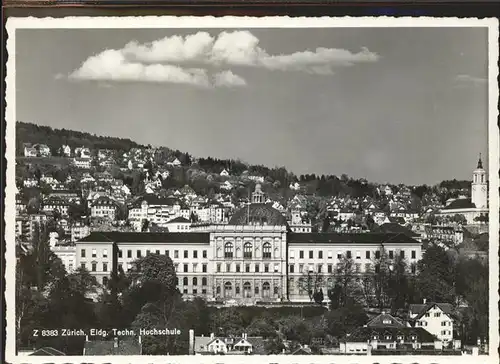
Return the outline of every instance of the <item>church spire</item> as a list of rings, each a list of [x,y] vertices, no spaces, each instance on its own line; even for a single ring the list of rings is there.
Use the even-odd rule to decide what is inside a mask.
[[[479,155],[478,165],[477,163],[477,169],[483,169],[483,166],[481,156],[481,152]]]

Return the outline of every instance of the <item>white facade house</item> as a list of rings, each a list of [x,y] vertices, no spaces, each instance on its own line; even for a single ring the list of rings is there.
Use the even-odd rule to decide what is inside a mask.
[[[116,202],[111,199],[107,197],[100,197],[94,201],[91,206],[91,217],[98,218],[106,218],[113,221],[116,219],[117,206]]]
[[[75,157],[73,160],[73,165],[74,163],[75,167],[83,169],[90,169],[91,167],[91,159],[89,158],[79,158]]]
[[[220,176],[227,177],[230,175],[228,171],[225,169],[224,169],[220,172]]]
[[[177,217],[173,219],[164,224],[164,225],[168,230],[170,232],[189,232],[191,227],[191,221],[183,217]]]
[[[452,316],[452,306],[448,303],[426,303],[424,300],[424,304],[418,304],[410,305],[409,315],[415,322],[415,327],[421,327],[437,337],[441,341],[445,344],[451,343],[453,339],[454,318]]]
[[[76,246],[72,245],[68,246],[55,245],[50,247],[50,248],[57,256],[62,262],[65,268],[67,273],[70,274],[74,272],[78,267],[76,264]]]

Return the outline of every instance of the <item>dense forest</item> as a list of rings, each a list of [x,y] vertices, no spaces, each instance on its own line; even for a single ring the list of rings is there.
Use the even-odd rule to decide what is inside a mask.
[[[100,136],[93,134],[64,129],[56,129],[46,126],[42,126],[31,123],[19,122],[16,123],[16,155],[23,155],[24,151],[23,146],[24,143],[41,144],[45,144],[50,148],[53,155],[57,155],[57,150],[63,145],[69,145],[72,149],[83,146],[93,149],[103,149],[126,150],[133,148],[139,148],[143,146],[129,139],[125,139],[113,137]]]

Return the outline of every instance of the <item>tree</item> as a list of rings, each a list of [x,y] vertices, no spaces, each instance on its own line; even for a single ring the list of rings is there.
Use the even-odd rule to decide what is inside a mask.
[[[322,273],[314,272],[311,266],[308,270],[306,266],[304,272],[297,282],[299,291],[306,291],[309,297],[310,301],[313,301],[315,293],[319,291],[323,285],[324,281],[324,277]]]
[[[332,310],[325,314],[326,324],[326,333],[335,337],[341,337],[355,328],[360,327],[366,323],[368,318],[362,306],[356,305],[347,305],[347,306]]]
[[[424,253],[421,260],[418,263],[418,269],[417,286],[422,298],[426,298],[434,302],[454,302],[456,296],[454,286],[455,269],[451,259],[444,249],[436,245],[430,245]]]
[[[329,292],[329,296],[332,301],[337,301],[338,306],[344,306],[355,301],[356,301],[356,297],[353,296],[354,290],[356,271],[355,273],[355,265],[353,259],[343,256],[337,265],[336,269],[336,273],[331,277],[334,282],[334,288]]]
[[[318,304],[322,304],[324,299],[324,295],[322,290],[320,287],[320,290],[315,292],[313,295],[313,297],[314,301]]]
[[[323,221],[322,230],[323,233],[325,233],[329,231],[330,225],[330,216],[327,214]]]

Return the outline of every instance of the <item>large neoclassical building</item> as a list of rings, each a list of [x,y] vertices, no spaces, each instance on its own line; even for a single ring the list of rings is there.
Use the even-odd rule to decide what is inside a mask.
[[[257,301],[309,301],[308,290],[298,283],[307,276],[324,277],[321,288],[326,291],[329,280],[335,273],[335,267],[343,256],[353,259],[355,269],[360,273],[370,269],[375,258],[383,248],[390,259],[401,256],[410,263],[416,263],[421,257],[421,243],[403,234],[379,233],[348,234],[328,233],[292,233],[285,218],[279,211],[264,203],[264,195],[258,184],[249,205],[235,212],[227,224],[213,224],[192,226],[190,232],[144,233],[112,232],[94,232],[76,243],[76,266],[86,267],[102,284],[109,278],[110,273],[120,267],[125,271],[131,268],[133,261],[148,254],[166,254],[171,258],[176,268],[179,289],[186,297],[201,296],[210,299],[234,300],[242,304],[251,304]]]

